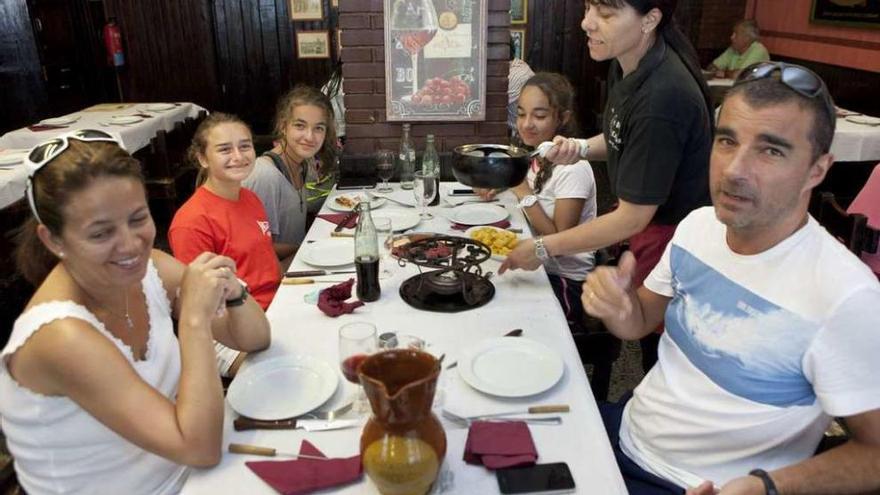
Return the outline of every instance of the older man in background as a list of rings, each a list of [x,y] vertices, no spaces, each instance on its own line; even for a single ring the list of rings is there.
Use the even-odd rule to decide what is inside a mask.
[[[707,70],[717,78],[736,78],[741,70],[753,64],[770,60],[769,53],[765,46],[759,40],[760,32],[755,20],[743,20],[736,24],[730,39],[732,45],[713,61]]]

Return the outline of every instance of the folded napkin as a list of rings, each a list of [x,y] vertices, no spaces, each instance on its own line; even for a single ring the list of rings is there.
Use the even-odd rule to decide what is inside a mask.
[[[475,421],[470,426],[464,452],[464,460],[470,464],[481,464],[491,470],[522,465],[534,464],[538,457],[529,429],[526,423],[519,421],[492,422],[486,421]]]
[[[327,315],[332,317],[336,317],[345,314],[351,313],[357,308],[364,305],[363,301],[357,301],[349,303],[344,302],[351,297],[351,293],[354,282],[353,278],[345,282],[328,287],[320,292],[317,305],[319,309]]]
[[[500,228],[505,229],[511,226],[510,222],[506,220],[502,220],[497,222],[484,225],[485,226],[491,226]],[[464,231],[475,226],[471,225],[466,225],[453,222],[451,226],[452,230],[456,230]]]
[[[327,460],[301,459],[282,461],[258,461],[246,462],[247,467],[279,493],[286,495],[304,494],[358,480],[362,474],[361,456],[357,455],[352,457]],[[323,453],[307,441],[303,439],[299,454],[326,457]]]
[[[34,132],[38,132],[50,130],[61,129],[67,128],[67,126],[56,125],[44,124],[35,124],[27,127],[30,131]]]
[[[319,214],[317,217],[338,225],[344,221],[348,218],[348,221],[342,226],[345,228],[353,228],[357,225],[357,221],[358,215],[356,214],[350,217],[349,218],[349,213],[337,213],[333,214]]]

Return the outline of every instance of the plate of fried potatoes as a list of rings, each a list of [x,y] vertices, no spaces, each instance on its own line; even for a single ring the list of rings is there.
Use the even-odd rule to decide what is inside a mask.
[[[487,245],[491,249],[493,258],[497,260],[504,260],[511,250],[516,247],[519,240],[516,234],[508,230],[491,226],[474,226],[465,231],[466,236],[471,239],[479,241]]]

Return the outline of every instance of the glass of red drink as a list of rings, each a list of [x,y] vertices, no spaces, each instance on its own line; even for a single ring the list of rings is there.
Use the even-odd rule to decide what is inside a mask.
[[[367,412],[369,408],[358,378],[358,369],[366,358],[377,351],[378,347],[377,331],[376,326],[370,322],[350,322],[339,328],[339,355],[342,374],[348,381],[358,386],[359,390],[353,409],[359,413]]]

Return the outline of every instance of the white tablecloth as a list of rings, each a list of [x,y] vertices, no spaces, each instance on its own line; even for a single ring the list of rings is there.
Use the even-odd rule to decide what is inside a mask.
[[[564,415],[564,424],[559,426],[530,426],[541,463],[568,462],[580,493],[622,494],[626,491],[580,361],[561,310],[543,271],[510,273],[492,278],[496,291],[494,299],[481,308],[449,314],[420,311],[410,307],[398,295],[399,284],[417,271],[415,266],[400,268],[393,264],[394,276],[382,281],[382,295],[379,300],[357,309],[354,314],[333,318],[325,316],[314,306],[303,302],[303,297],[317,288],[313,285],[282,286],[267,313],[272,326],[273,345],[266,351],[251,358],[256,361],[296,352],[321,357],[337,368],[337,329],[344,323],[361,320],[373,322],[381,332],[394,331],[423,337],[429,344],[428,350],[436,355],[446,353],[446,363],[458,358],[462,349],[484,338],[497,337],[514,328],[524,329],[524,336],[544,343],[559,353],[565,362],[565,375],[553,388],[539,395],[523,399],[499,399],[477,392],[464,383],[455,369],[443,371],[440,380],[438,403],[461,413],[473,414],[515,409],[538,404],[562,403],[571,405],[571,412]],[[224,447],[231,442],[261,445],[297,451],[302,439],[307,439],[329,456],[351,456],[357,454],[361,428],[315,433],[297,431],[264,431],[234,432],[231,423],[235,414],[227,404],[224,426]],[[264,458],[224,453],[221,463],[214,468],[193,471],[182,491],[186,494],[270,494],[274,491],[247,468],[245,462]],[[480,466],[466,465],[462,459],[467,430],[442,419],[447,434],[448,446],[443,469],[453,482],[442,491],[435,487],[434,493],[467,494],[486,494],[499,493],[494,473]],[[448,209],[436,207],[434,220],[416,227],[418,231],[450,232],[450,222],[441,215]],[[356,494],[377,494],[376,488],[366,476],[361,481],[338,488],[333,493]],[[318,218],[308,234],[307,240],[326,239],[334,226]],[[525,222],[510,193],[502,196],[514,226],[524,226]],[[339,376],[344,385],[330,401],[331,406],[340,404],[355,390]],[[296,258],[291,269],[312,268]],[[495,271],[500,263],[489,260],[483,269]],[[374,216],[380,216],[383,209],[398,208],[389,203],[374,211]],[[440,191],[446,192],[453,184],[443,184]]]
[[[205,109],[193,103],[180,103],[172,109],[161,112],[146,112],[146,104],[119,104],[117,109],[102,111],[81,111],[71,115],[81,116],[76,122],[63,128],[36,132],[24,128],[12,131],[0,137],[0,153],[18,153],[61,134],[78,129],[92,128],[105,130],[120,137],[127,152],[133,153],[146,146],[159,130],[171,131],[176,123],[196,116]],[[27,176],[23,164],[11,166],[0,166],[0,208],[4,208],[24,196]],[[114,125],[103,126],[113,115],[130,115],[137,113],[153,115],[137,123],[125,126]]]
[[[835,162],[851,162],[880,161],[880,126],[873,126],[855,123],[839,117],[836,122],[836,128],[830,152],[834,155]]]
[[[204,108],[192,103],[178,103],[174,108],[160,112],[151,112],[146,110],[147,104],[117,104],[118,108],[101,111],[93,111],[88,108],[70,115],[79,117],[77,121],[63,128],[33,132],[26,127],[6,133],[0,139],[0,148],[30,148],[55,136],[78,129],[93,128],[119,134],[126,150],[132,153],[146,146],[159,130],[171,131],[177,122],[196,117]],[[153,116],[131,125],[108,125],[113,116],[131,115],[140,113]],[[101,104],[101,108],[108,108],[109,104]]]

